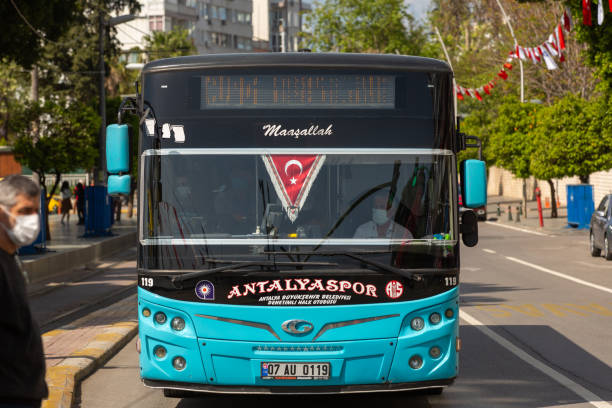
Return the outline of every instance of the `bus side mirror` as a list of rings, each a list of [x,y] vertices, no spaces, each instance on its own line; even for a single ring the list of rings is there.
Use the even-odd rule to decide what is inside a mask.
[[[131,175],[124,173],[129,173],[130,169],[130,151],[129,130],[127,125],[111,124],[106,128],[106,164],[109,175],[108,182],[108,195],[121,194],[130,194]]]
[[[476,208],[486,205],[487,200],[486,187],[486,167],[484,161],[472,159],[461,161],[460,169],[462,197],[464,207],[471,208]]]
[[[478,222],[477,217],[474,211],[470,209],[466,209],[461,212],[461,221],[460,230],[462,237],[462,241],[467,247],[471,247],[475,246],[478,242]]]

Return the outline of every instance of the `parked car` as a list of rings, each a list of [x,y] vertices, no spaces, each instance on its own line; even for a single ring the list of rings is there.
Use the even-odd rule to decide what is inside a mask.
[[[612,260],[612,194],[604,196],[596,210],[593,213],[590,222],[590,252],[592,256],[599,257],[603,250],[603,255],[606,260]]]

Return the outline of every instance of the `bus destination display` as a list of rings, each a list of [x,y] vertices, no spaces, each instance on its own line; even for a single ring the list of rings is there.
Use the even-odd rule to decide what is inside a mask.
[[[395,109],[395,77],[390,75],[308,75],[213,75],[201,77],[201,99],[200,106],[201,110],[216,109],[285,109],[290,108],[313,109]]]

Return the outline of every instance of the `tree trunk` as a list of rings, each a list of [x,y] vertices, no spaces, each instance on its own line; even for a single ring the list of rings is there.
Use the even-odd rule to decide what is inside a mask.
[[[553,181],[552,179],[548,179],[547,181],[550,187],[551,195],[552,199],[551,212],[551,218],[558,218],[558,211],[557,206],[556,193]]]
[[[132,218],[133,216],[133,209],[134,205],[133,204],[135,192],[135,189],[133,185],[130,190],[130,193],[128,199],[128,218]]]

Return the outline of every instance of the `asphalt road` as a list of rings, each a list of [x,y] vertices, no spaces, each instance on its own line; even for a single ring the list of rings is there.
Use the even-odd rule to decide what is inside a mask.
[[[612,262],[589,256],[587,232],[560,236],[541,236],[488,224],[480,224],[480,241],[478,247],[462,249],[461,302],[461,332],[462,344],[459,379],[440,396],[429,396],[416,393],[394,393],[350,396],[284,397],[253,396],[241,397],[208,397],[200,399],[165,399],[161,391],[148,389],[140,384],[135,340],[81,385],[80,406],[86,408],[109,407],[198,407],[210,404],[220,407],[257,405],[303,407],[372,404],[388,407],[531,407],[612,408]]]

